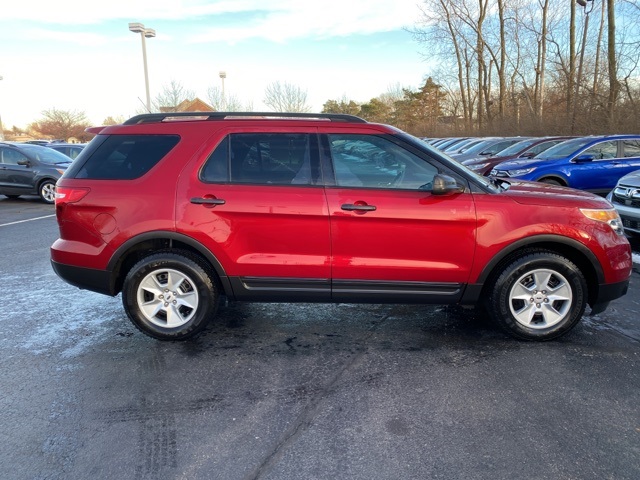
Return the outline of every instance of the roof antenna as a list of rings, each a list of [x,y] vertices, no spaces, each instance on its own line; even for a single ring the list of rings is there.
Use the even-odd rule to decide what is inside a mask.
[[[141,97],[137,97],[137,98],[143,106],[146,111],[147,109],[147,113],[152,113],[147,107],[145,103],[139,98]]]

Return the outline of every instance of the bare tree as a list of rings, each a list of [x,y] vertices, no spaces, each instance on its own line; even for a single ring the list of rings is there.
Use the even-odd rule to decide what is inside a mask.
[[[31,124],[29,128],[41,135],[57,139],[67,140],[72,137],[82,140],[86,140],[92,138],[93,134],[86,133],[85,129],[91,125],[84,112],[59,110],[53,108],[42,112],[43,118]]]
[[[265,97],[263,101],[265,104],[277,112],[309,112],[311,107],[307,105],[307,92],[299,87],[286,82],[282,83],[278,81],[268,85],[265,91]]]
[[[157,95],[153,103],[153,107],[156,112],[159,112],[161,108],[166,112],[176,112],[179,105],[186,100],[193,100],[195,96],[194,92],[185,88],[181,83],[175,80],[171,80],[169,84],[165,84],[160,94]]]
[[[246,111],[250,111],[243,107],[237,96],[232,94],[225,94],[223,97],[222,91],[219,87],[213,86],[207,90],[208,101],[215,111],[226,111],[231,112]]]
[[[609,81],[608,115],[609,119],[609,127],[614,128],[616,121],[615,111],[616,109],[616,103],[620,87],[618,81],[617,76],[616,41],[616,26],[615,19],[614,0],[607,0],[608,34],[608,59]]]

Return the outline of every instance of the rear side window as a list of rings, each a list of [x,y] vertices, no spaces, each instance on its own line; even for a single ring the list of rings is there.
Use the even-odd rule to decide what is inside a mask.
[[[640,140],[626,140],[623,142],[624,148],[624,158],[636,157],[640,157]]]
[[[319,175],[316,135],[279,133],[249,133],[247,134],[232,134],[226,137],[211,154],[200,173],[200,180],[208,183],[225,182],[249,184],[312,185],[317,183]]]
[[[163,158],[179,141],[180,137],[176,135],[113,135],[106,137],[101,143],[100,140],[92,142],[96,147],[87,146],[87,154],[79,158],[85,160],[73,164],[66,173],[66,177],[74,178],[120,180],[126,180],[138,178],[145,174]]]

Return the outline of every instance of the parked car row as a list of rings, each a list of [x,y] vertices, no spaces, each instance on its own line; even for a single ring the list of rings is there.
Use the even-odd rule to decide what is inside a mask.
[[[0,193],[10,198],[17,198],[22,195],[37,195],[46,203],[54,203],[55,197],[55,184],[72,162],[84,148],[85,144],[50,143],[43,145],[31,142],[18,143],[12,142],[0,142]]]
[[[429,143],[477,173],[486,176],[533,181],[585,190],[605,196],[616,208],[622,218],[626,233],[640,235],[640,135],[601,135],[583,137],[481,138],[432,139]],[[496,147],[501,147],[512,141],[509,146],[496,151]],[[514,138],[521,139],[514,142]]]

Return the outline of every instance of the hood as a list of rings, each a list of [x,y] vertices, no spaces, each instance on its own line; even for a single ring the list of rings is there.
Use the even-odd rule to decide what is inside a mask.
[[[634,187],[640,188],[640,169],[630,173],[622,177],[618,182],[618,184],[622,184]]]
[[[500,179],[508,182],[510,186],[503,194],[511,198],[518,203],[526,205],[540,205],[566,207],[573,204],[582,208],[607,209],[613,208],[611,204],[604,198],[588,192],[571,188],[536,182],[529,182],[510,179]]]
[[[531,166],[532,167],[536,166],[547,161],[548,160],[542,159],[519,159],[517,160],[512,160],[506,161],[500,164],[499,170],[505,170],[526,168]]]

